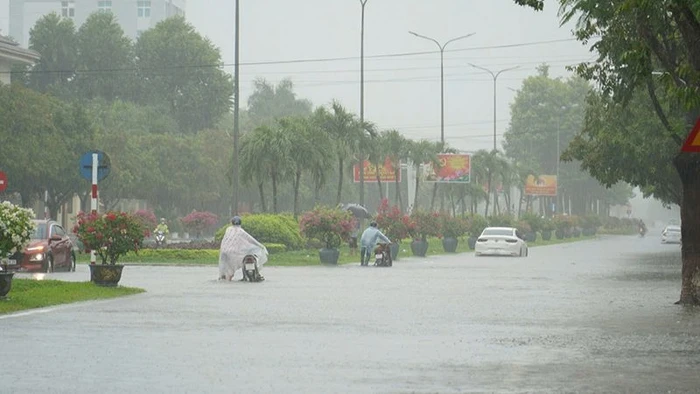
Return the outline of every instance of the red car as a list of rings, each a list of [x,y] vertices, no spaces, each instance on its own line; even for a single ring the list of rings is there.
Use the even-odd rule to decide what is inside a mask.
[[[8,265],[8,270],[30,272],[75,271],[76,263],[76,259],[72,242],[67,232],[57,222],[50,220],[34,220],[36,227],[29,244],[22,253],[15,253],[10,259],[10,265]]]

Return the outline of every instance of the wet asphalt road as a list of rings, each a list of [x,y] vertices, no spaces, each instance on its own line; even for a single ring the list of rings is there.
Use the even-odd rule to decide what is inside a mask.
[[[660,244],[657,236],[644,237],[613,237],[556,246],[532,248],[528,258],[477,258],[470,254],[401,259],[393,268],[338,267],[266,268],[264,283],[217,282],[217,268],[176,268],[128,266],[121,284],[147,288],[146,294],[115,300],[78,304],[0,319],[2,330],[2,393],[137,393],[223,392],[310,393],[594,392],[655,393],[700,392],[700,311],[673,305],[680,293],[680,247]],[[87,280],[87,267],[81,265],[77,273],[51,274],[56,279]]]

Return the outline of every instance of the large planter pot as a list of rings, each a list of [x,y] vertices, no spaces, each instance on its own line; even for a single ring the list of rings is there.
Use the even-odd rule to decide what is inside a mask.
[[[448,253],[455,253],[458,245],[458,239],[454,237],[444,237],[442,241],[444,251]]]
[[[474,236],[470,236],[468,239],[468,245],[470,250],[474,250],[478,237]]]
[[[524,234],[525,240],[528,242],[536,242],[537,238],[537,233],[533,231],[532,231]]]
[[[427,241],[419,240],[414,240],[411,244],[411,249],[414,256],[425,257],[428,249],[428,243]]]
[[[14,275],[14,273],[2,272],[0,272],[0,298],[3,298],[10,292],[12,284],[12,280]]]
[[[125,266],[121,265],[90,264],[91,281],[99,286],[108,287],[116,287],[121,279],[123,267]]]
[[[319,250],[319,254],[320,260],[322,264],[333,265],[337,265],[339,260],[340,252],[338,249],[323,248]]]
[[[397,243],[392,243],[390,246],[390,251],[392,259],[392,261],[397,260],[398,258],[398,254],[400,249],[400,245]]]
[[[576,228],[572,230],[572,236],[576,238],[580,237],[581,235],[581,230],[577,228]]]
[[[543,240],[547,241],[551,240],[552,236],[552,231],[550,230],[544,230],[546,231],[542,231],[541,234]]]
[[[555,229],[555,234],[556,238],[560,240],[565,238],[565,233],[563,229],[557,229],[556,231]]]

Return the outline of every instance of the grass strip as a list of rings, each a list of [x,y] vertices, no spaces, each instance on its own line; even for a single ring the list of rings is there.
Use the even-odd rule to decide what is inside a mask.
[[[120,286],[112,288],[98,286],[90,282],[69,282],[54,280],[39,280],[14,278],[12,282],[12,288],[5,299],[0,299],[0,314],[4,314],[26,310],[84,301],[107,299],[141,293],[146,290],[138,288],[124,287]]]

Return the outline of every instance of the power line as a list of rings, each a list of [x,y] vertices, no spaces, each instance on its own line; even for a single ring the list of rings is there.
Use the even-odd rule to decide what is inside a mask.
[[[90,69],[80,70],[71,69],[57,70],[31,70],[19,72],[11,71],[0,71],[2,74],[13,73],[25,73],[29,74],[46,73],[97,73],[120,72],[134,72],[138,71],[143,72],[173,69],[220,68],[236,66],[235,64],[227,63],[221,64],[208,64],[174,65],[157,67],[139,68],[135,67],[115,68]],[[352,57],[316,58],[269,61],[245,62],[241,62],[239,66],[281,65],[284,64],[320,63],[354,60],[360,59],[353,55]],[[561,39],[509,44],[465,48],[459,49],[447,50],[444,52],[458,52],[493,49],[500,49],[533,46],[575,41],[575,37],[566,39]],[[391,53],[365,56],[366,59],[398,58],[440,53],[435,51],[423,51],[417,52]]]

